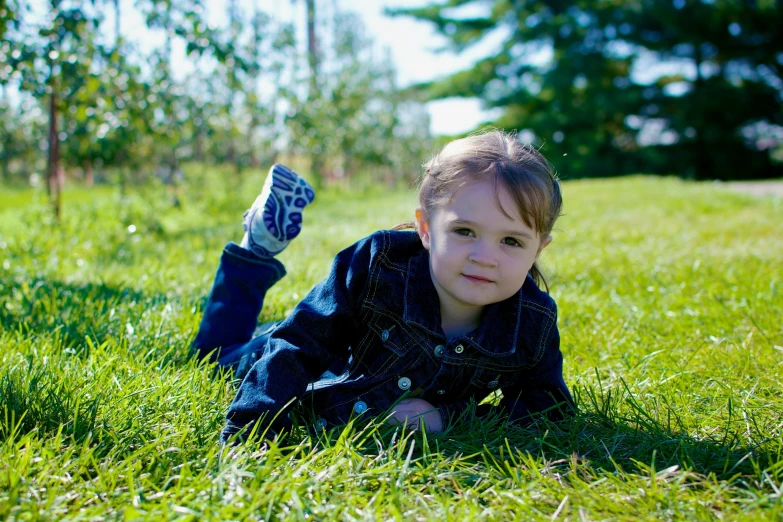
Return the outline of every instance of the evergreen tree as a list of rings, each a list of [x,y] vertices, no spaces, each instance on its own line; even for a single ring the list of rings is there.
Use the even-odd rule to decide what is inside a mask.
[[[391,12],[431,22],[457,52],[485,39],[489,34],[500,30],[505,37],[498,52],[476,63],[473,67],[422,87],[430,99],[458,96],[481,98],[487,106],[504,109],[495,124],[505,128],[529,131],[566,177],[611,175],[638,172],[674,173],[702,179],[781,176],[780,166],[771,164],[768,151],[762,150],[752,128],[760,122],[781,124],[781,35],[781,7],[779,2],[749,2],[737,0],[695,1],[618,0],[611,2],[540,0],[521,2],[507,1],[450,0],[445,3]],[[659,75],[646,84],[639,80],[638,68],[661,63],[676,73]],[[462,9],[484,5],[489,7],[485,16],[461,16]],[[685,60],[692,63],[696,72],[689,75]]]

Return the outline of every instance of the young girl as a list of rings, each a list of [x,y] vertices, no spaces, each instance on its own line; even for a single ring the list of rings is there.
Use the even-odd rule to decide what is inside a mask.
[[[275,256],[300,232],[303,208],[315,199],[313,189],[297,174],[279,164],[272,168],[260,196],[244,216],[245,235],[241,244],[226,245],[194,346],[200,356],[247,373],[227,414],[227,423],[220,438],[225,441],[237,432],[246,437],[258,421],[275,432],[290,427],[290,410],[295,407],[314,413],[318,429],[346,423],[351,417],[393,412],[390,421],[417,424],[423,420],[427,430],[437,432],[491,392],[502,389],[501,405],[514,421],[525,421],[539,411],[556,420],[574,406],[563,378],[555,302],[537,286],[544,281],[535,261],[552,239],[550,233],[562,207],[561,191],[551,166],[536,150],[499,130],[452,141],[426,165],[414,221],[370,235],[337,254],[329,274],[295,308],[291,315],[252,338],[266,291],[287,272]],[[495,406],[481,405],[474,412],[480,416]]]

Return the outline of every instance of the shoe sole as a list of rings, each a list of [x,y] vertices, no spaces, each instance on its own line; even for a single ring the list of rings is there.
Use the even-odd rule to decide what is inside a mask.
[[[314,200],[315,194],[309,183],[289,168],[281,164],[275,164],[271,168],[261,192],[253,206],[243,214],[245,229],[248,234],[252,250],[264,256],[274,256],[285,248],[290,240],[298,236],[301,231],[302,221],[302,214],[301,210]],[[253,234],[251,230],[257,212],[262,212],[261,219],[266,230],[270,236],[266,247],[259,244],[253,239]],[[260,208],[263,201],[263,209]]]
[[[265,225],[272,235],[279,241],[289,241],[299,235],[301,231],[302,217],[301,209],[303,209],[314,200],[315,195],[311,186],[297,174],[282,164],[275,164],[271,170],[271,196],[266,201],[262,218]],[[297,212],[289,212],[292,206],[301,210]]]

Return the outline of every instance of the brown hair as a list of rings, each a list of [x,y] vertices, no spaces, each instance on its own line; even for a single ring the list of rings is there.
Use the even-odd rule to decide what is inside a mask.
[[[424,166],[424,174],[419,183],[419,202],[426,215],[431,215],[432,211],[446,204],[459,189],[478,180],[492,180],[496,187],[503,186],[514,197],[524,222],[542,237],[550,234],[562,208],[562,195],[557,177],[552,166],[534,147],[520,142],[515,134],[499,130],[490,130],[450,142]],[[538,285],[542,284],[549,290],[548,285],[539,267],[535,262],[529,272]],[[395,225],[394,230],[417,228],[413,221]]]

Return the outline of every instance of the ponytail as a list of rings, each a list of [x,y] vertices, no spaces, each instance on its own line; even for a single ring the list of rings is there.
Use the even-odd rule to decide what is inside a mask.
[[[541,287],[542,284],[545,288],[547,293],[549,293],[549,288],[548,283],[545,278],[543,273],[538,266],[538,262],[535,262],[531,268],[528,273],[533,279],[537,286]]]
[[[416,223],[413,221],[408,221],[396,225],[390,229],[396,231],[410,229],[416,229]]]

